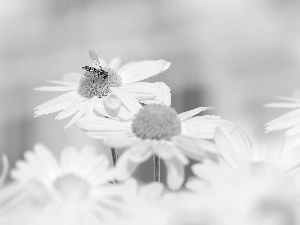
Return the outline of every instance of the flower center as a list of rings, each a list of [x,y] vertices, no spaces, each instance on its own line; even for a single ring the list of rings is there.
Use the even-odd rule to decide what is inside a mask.
[[[78,94],[89,99],[95,96],[97,96],[100,98],[107,96],[111,91],[110,92],[110,87],[117,87],[121,86],[121,78],[119,75],[109,68],[108,68],[103,69],[108,73],[108,77],[104,78],[100,76],[98,77],[90,72],[86,72],[84,76],[80,79],[78,90]]]
[[[153,105],[147,105],[141,109],[136,115],[133,121],[132,126],[132,130],[134,134],[138,137],[142,139],[151,139],[162,140],[160,139],[170,140],[170,138],[181,133],[181,122],[177,115],[177,112],[172,108],[162,105]]]
[[[90,185],[83,179],[73,174],[67,174],[57,178],[54,182],[54,186],[57,191],[58,191],[65,200],[78,201],[85,199],[89,196]]]

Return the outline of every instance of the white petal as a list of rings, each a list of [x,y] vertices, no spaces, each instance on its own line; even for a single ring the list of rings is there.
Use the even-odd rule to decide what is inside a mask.
[[[53,99],[36,107],[35,110],[42,109],[55,104],[59,104],[65,101],[67,101],[75,99],[81,98],[78,94],[77,92],[68,92]]]
[[[94,114],[94,109],[95,99],[97,98],[96,96],[94,97],[93,98],[89,100],[86,110],[85,115],[85,117],[97,117],[95,113]]]
[[[142,107],[142,105],[133,97],[128,93],[120,89],[115,87],[111,87],[110,89],[121,101],[128,109],[128,110],[134,114],[136,114]]]
[[[134,137],[130,137],[132,136],[128,133],[125,133],[121,134],[112,134],[111,136],[104,140],[104,144],[115,148],[126,148],[133,145],[137,144],[140,140]]]
[[[63,81],[49,80],[45,81],[49,83],[61,85],[74,87],[74,86],[78,88],[78,84],[72,83],[74,82]]]
[[[267,131],[271,131],[280,129],[284,129],[295,125],[299,123],[300,121],[300,109],[298,109],[291,112],[279,117],[278,118],[271,121],[266,124],[267,127],[266,128]]]
[[[192,159],[199,161],[201,161],[207,157],[208,157],[213,160],[216,160],[217,155],[219,154],[214,144],[208,141],[200,139],[197,139],[181,135],[179,136],[173,137],[172,142],[182,153]]]
[[[154,99],[150,98],[151,99],[145,99],[145,97],[142,99],[137,98],[139,101],[145,104],[161,104],[169,106],[171,105],[171,94],[170,89],[165,83],[161,82],[157,82],[153,83],[147,83],[148,86],[152,86],[156,91],[156,94]]]
[[[65,129],[69,127],[80,119],[85,113],[86,107],[87,109],[88,102],[85,102],[85,104],[77,113],[69,122],[64,128]]]
[[[113,71],[117,72],[120,66],[121,61],[119,57],[116,57],[112,59],[109,64],[108,67],[112,69]]]
[[[152,83],[140,82],[136,82],[138,83],[126,84],[122,85],[124,86],[118,87],[121,89],[135,96],[135,95],[140,96],[147,95],[151,97],[152,95],[153,97],[151,98],[154,98],[156,94],[156,90],[155,89],[152,85],[147,85]]]
[[[166,165],[167,169],[167,183],[171,190],[178,190],[182,185],[184,181],[185,174],[184,173],[184,166],[175,158],[172,160],[166,160],[164,161]]]
[[[120,180],[124,180],[130,177],[136,169],[140,163],[144,162],[145,161],[150,157],[151,157],[152,153],[151,151],[148,151],[149,146],[148,145],[144,146],[143,144],[138,144],[134,146],[133,146],[122,154],[119,158],[116,164],[116,169],[117,179]]]
[[[45,86],[37,88],[33,89],[35,90],[38,91],[74,91],[78,89],[78,87],[70,86]]]
[[[120,107],[121,103],[121,102],[115,95],[111,94],[109,95],[103,99],[103,104],[108,108],[114,110]]]
[[[228,130],[228,131],[232,131],[235,127],[235,124],[230,121],[224,120],[219,117],[213,116],[197,116],[182,122],[182,134],[189,136],[192,136],[205,139],[212,139],[214,136],[216,127],[221,127]]]
[[[100,130],[107,131],[126,131],[130,130],[130,126],[129,124],[114,120],[102,117],[95,117],[97,118],[91,117],[81,118],[77,123],[77,125],[81,128],[85,130],[92,131],[102,131]]]
[[[263,105],[266,107],[279,108],[296,108],[300,107],[300,103],[271,103]]]
[[[248,149],[248,143],[249,141],[246,137],[246,135],[244,140],[235,138],[227,131],[223,129],[217,128],[215,136],[215,141],[222,156],[228,165],[237,170],[244,167],[248,166],[251,162],[252,160],[251,149]],[[239,132],[238,130],[235,131]]]
[[[60,103],[53,105],[47,107],[42,109],[38,110],[35,111],[35,117],[46,114],[57,112],[63,110],[67,108],[71,105],[76,102],[78,102],[78,99],[73,99],[75,100],[71,100]]]
[[[139,163],[139,164],[146,161],[147,160],[153,155],[152,149],[153,145],[152,141],[139,141],[141,142],[132,146],[128,149],[126,150],[130,152],[130,160],[134,163]]]
[[[66,108],[55,117],[55,119],[60,120],[66,118],[75,114],[76,113],[86,105],[87,101],[84,100],[80,100],[73,103],[73,104]]]
[[[119,69],[118,73],[122,78],[122,82],[125,83],[132,83],[140,81],[156,75],[164,71],[169,68],[170,64],[170,63],[164,60],[159,60],[155,61],[150,61],[132,62],[127,64],[123,66]]]
[[[211,107],[200,107],[196,108],[192,110],[187,111],[180,114],[178,116],[180,119],[182,121],[186,120],[198,114],[199,113],[204,111],[214,109]]]

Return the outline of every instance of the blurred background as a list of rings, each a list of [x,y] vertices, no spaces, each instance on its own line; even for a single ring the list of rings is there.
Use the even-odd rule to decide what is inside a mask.
[[[173,63],[166,72],[148,81],[163,81],[172,88],[172,105],[179,113],[200,106],[214,106],[214,110],[207,113],[221,116],[236,123],[251,137],[256,129],[263,130],[263,124],[288,111],[261,107],[262,105],[274,101],[276,95],[289,95],[300,86],[300,2],[296,0],[163,0],[129,0],[125,1],[65,0],[40,1],[36,0],[0,0],[0,100],[1,104],[0,117],[0,152],[6,152],[13,166],[16,160],[22,158],[23,152],[32,148],[35,142],[42,142],[57,154],[64,147],[70,145],[81,147],[88,143],[100,147],[101,143],[88,137],[75,126],[62,130],[68,120],[54,121],[55,113],[33,119],[33,108],[59,95],[59,93],[34,92],[32,88],[45,85],[45,80],[59,79],[67,72],[73,71],[82,72],[81,67],[90,63],[88,50],[93,49],[101,57],[108,61],[115,56],[120,56],[123,62],[151,59],[165,59]]]

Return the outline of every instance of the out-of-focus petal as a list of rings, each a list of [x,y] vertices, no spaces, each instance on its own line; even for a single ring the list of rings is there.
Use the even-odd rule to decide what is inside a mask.
[[[184,181],[185,176],[184,171],[184,167],[177,159],[173,159],[171,160],[165,160],[165,162],[167,169],[167,183],[171,190],[178,190],[182,185]]]

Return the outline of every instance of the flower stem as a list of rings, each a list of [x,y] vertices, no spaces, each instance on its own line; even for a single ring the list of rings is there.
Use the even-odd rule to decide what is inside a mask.
[[[153,154],[154,169],[154,181],[160,182],[160,158],[154,155]]]
[[[114,148],[111,148],[111,152],[112,156],[113,164],[115,167],[118,157]]]

